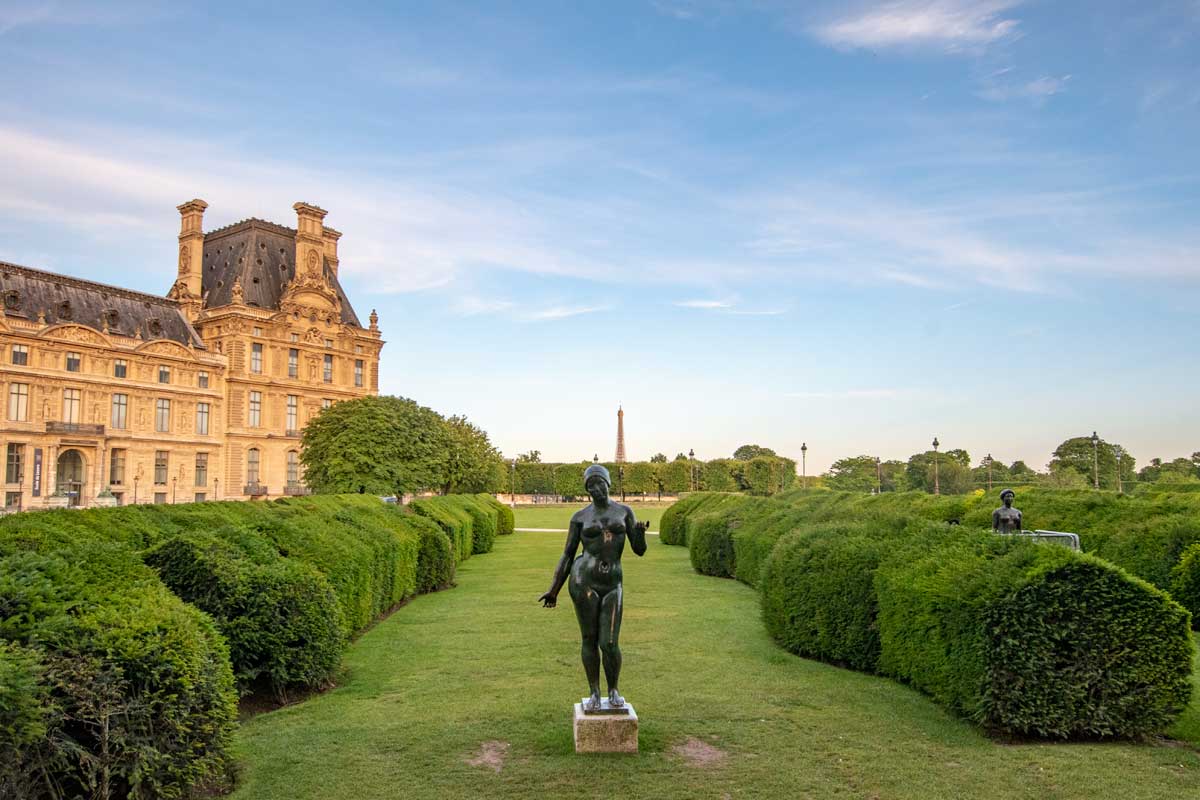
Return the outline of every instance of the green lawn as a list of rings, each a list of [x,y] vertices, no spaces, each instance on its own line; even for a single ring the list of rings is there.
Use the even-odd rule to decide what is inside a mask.
[[[556,610],[537,606],[561,547],[561,537],[529,532],[499,539],[494,553],[472,558],[460,567],[457,589],[419,597],[363,636],[349,651],[339,688],[300,704],[247,721],[238,742],[244,768],[236,798],[585,798],[982,798],[1166,800],[1195,796],[1200,780],[1200,753],[1190,747],[1123,744],[1007,744],[995,742],[910,689],[890,681],[791,656],[777,648],[763,632],[754,591],[736,582],[695,575],[683,548],[661,546],[654,537],[644,560],[627,553],[622,690],[641,716],[641,753],[635,756],[577,756],[572,751],[571,706],[586,690],[579,659],[577,627],[565,591]],[[674,751],[691,738],[727,754],[715,764],[699,767]],[[501,770],[469,764],[486,742],[505,752]]]
[[[573,513],[587,505],[583,502],[573,504],[517,505],[515,512],[515,523],[517,528],[553,528],[565,530]],[[649,521],[651,533],[657,533],[662,514],[672,503],[637,502],[629,503],[639,521]]]

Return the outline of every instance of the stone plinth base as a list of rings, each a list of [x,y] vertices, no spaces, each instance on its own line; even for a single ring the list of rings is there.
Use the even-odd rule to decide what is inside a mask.
[[[633,707],[627,701],[622,709],[610,708],[605,698],[602,711],[598,713],[584,713],[582,702],[574,705],[574,732],[575,752],[580,753],[638,753],[638,717]]]

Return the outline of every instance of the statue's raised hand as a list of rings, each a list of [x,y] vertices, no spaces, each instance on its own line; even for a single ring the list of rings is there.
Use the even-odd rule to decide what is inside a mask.
[[[538,601],[542,603],[544,608],[552,608],[556,607],[556,597],[549,591],[539,597]]]

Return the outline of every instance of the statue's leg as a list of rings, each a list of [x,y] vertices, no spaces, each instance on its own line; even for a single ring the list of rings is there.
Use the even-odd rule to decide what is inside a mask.
[[[569,586],[581,632],[581,656],[589,686],[589,692],[598,705],[599,699],[599,691],[600,655],[598,649],[601,597],[592,589],[581,586],[572,580]]]
[[[622,599],[623,591],[620,584],[603,597],[600,609],[599,647],[603,656],[603,662],[611,704],[616,705],[622,704],[618,689],[622,658],[619,646],[619,638],[623,604]]]

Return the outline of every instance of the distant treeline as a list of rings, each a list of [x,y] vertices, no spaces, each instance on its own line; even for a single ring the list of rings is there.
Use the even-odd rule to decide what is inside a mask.
[[[622,493],[638,495],[676,494],[696,490],[740,492],[763,496],[773,495],[800,483],[795,460],[775,455],[760,455],[749,459],[718,459],[703,461],[684,457],[673,460],[628,462],[622,464],[603,462],[613,478],[612,492],[616,497]],[[565,463],[546,463],[519,460],[508,465],[507,473],[495,490],[505,493],[514,491],[518,494],[551,495],[566,498],[583,496],[583,472],[593,462]]]

